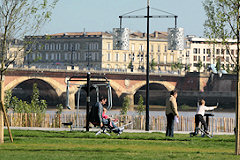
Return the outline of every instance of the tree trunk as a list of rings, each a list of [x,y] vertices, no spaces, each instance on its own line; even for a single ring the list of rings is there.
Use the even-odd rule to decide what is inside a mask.
[[[0,142],[1,144],[4,143],[4,120],[3,117],[4,119],[4,115],[3,108],[2,107],[4,106],[0,105]],[[3,83],[5,82],[1,81],[0,82],[0,101],[4,100],[4,96],[3,91],[4,93],[3,88]]]
[[[239,127],[240,123],[240,98],[239,100],[240,92],[240,75],[239,70],[240,72],[239,68],[240,70],[239,52],[240,37],[239,32],[239,17],[237,20],[237,82],[236,99],[236,144],[235,151],[236,155],[240,155],[240,126]],[[238,7],[238,18],[239,16],[239,5]]]

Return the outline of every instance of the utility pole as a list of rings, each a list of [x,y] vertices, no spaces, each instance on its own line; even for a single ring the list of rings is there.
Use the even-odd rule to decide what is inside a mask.
[[[122,27],[122,18],[146,18],[147,20],[147,50],[146,71],[146,117],[145,130],[148,131],[149,131],[149,23],[150,25],[149,20],[151,18],[175,18],[175,29],[177,25],[177,16],[171,13],[157,9],[152,9],[159,11],[169,14],[171,15],[158,15],[150,16],[150,0],[147,0],[147,17],[145,14],[144,16],[138,15],[133,15],[135,16],[126,15],[137,11],[143,10],[141,9],[140,9],[133,11],[127,13],[121,16],[119,16],[120,20],[120,30]],[[143,9],[145,9],[144,7]]]
[[[148,131],[149,131],[149,7],[150,9],[149,4],[149,0],[147,2],[147,64],[146,68],[147,66],[146,70],[147,68],[146,75],[146,123],[145,130]]]
[[[86,109],[86,131],[89,131],[89,113],[90,99],[90,84],[91,86],[90,82],[90,78],[91,74],[89,71],[87,74],[87,95],[86,99],[87,97],[86,102],[87,102]]]

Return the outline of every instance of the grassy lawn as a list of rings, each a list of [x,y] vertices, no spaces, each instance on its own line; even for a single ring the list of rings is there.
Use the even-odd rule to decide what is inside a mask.
[[[5,143],[0,146],[0,159],[8,160],[28,160],[26,159],[35,160],[48,160],[46,159],[55,160],[72,160],[76,159],[80,160],[87,159],[95,159],[99,160],[104,159],[138,159],[162,159],[160,160],[169,159],[192,159],[203,160],[201,159],[220,160],[225,159],[227,160],[240,159],[239,156],[234,155],[235,140],[234,136],[214,136],[212,139],[199,137],[190,138],[189,135],[175,134],[175,138],[166,138],[164,134],[160,133],[124,133],[119,136],[114,135],[110,137],[105,135],[95,136],[95,133],[89,132],[90,133],[75,131],[71,132],[63,131],[59,132],[49,131],[31,131],[11,130],[14,138],[14,143],[10,143],[6,129],[5,131]]]

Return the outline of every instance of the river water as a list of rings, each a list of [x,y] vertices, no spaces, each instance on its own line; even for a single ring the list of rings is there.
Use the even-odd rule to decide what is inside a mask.
[[[211,113],[215,115],[213,116],[217,118],[220,117],[231,118],[235,118],[235,112],[222,112],[210,111],[212,112],[205,112],[207,113]],[[179,115],[185,117],[194,117],[196,112],[188,111],[179,111]],[[160,116],[165,116],[165,111],[151,111],[149,112],[150,116],[155,116],[153,117]],[[120,115],[120,110],[111,110],[107,112],[107,115]],[[78,110],[73,111],[69,110],[65,110],[61,113],[66,114],[72,114]],[[137,115],[139,114],[135,111],[128,111],[127,115]],[[85,114],[87,110],[81,109],[79,111],[80,114]],[[57,111],[47,111],[47,113],[53,114]],[[145,116],[145,113],[144,114]]]

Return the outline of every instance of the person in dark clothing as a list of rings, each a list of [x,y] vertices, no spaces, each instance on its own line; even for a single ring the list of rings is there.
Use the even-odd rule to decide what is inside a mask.
[[[177,104],[176,100],[177,96],[177,92],[178,91],[174,90],[170,92],[170,96],[171,97],[167,98],[166,103],[166,113],[167,121],[166,136],[173,137],[174,135],[174,117],[177,116],[175,117],[179,118],[179,115],[177,109]]]
[[[204,127],[204,131],[207,135],[208,133],[208,127],[206,122],[203,117],[205,113],[206,110],[212,110],[218,107],[216,106],[210,107],[206,107],[205,104],[205,100],[201,99],[199,102],[199,103],[195,117],[195,132],[196,136],[198,133],[197,133],[198,131],[197,130],[199,126],[200,121]]]

